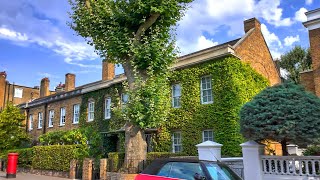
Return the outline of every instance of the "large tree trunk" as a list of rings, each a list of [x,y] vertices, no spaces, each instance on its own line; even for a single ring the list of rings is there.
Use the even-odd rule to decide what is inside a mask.
[[[285,141],[284,139],[282,142],[281,140],[282,152],[283,157],[284,156],[288,156],[287,143],[286,139]]]
[[[145,139],[144,131],[139,127],[136,125],[131,124],[133,123],[127,122],[125,128],[125,158],[124,167],[128,172],[129,173],[137,173],[141,171],[144,165],[146,159],[147,151],[147,145]]]

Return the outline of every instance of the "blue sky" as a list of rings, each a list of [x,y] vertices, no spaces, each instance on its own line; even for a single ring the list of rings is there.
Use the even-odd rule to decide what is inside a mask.
[[[12,83],[34,87],[38,85],[43,77],[49,77],[51,91],[60,82],[64,82],[64,75],[67,73],[76,73],[76,86],[96,81],[101,80],[101,61],[94,51],[93,47],[87,45],[81,37],[76,36],[74,32],[66,25],[69,20],[67,12],[71,10],[67,0],[2,0],[0,3],[0,71],[6,71],[8,76],[7,79]],[[243,21],[252,17],[258,18],[262,25],[262,31],[268,44],[274,58],[278,58],[282,54],[289,50],[296,45],[300,45],[306,48],[309,46],[308,33],[301,23],[306,20],[304,12],[315,9],[320,7],[320,0],[195,0],[191,5],[185,16],[179,23],[177,30],[177,46],[179,47],[181,54],[186,54],[241,37],[244,34],[243,29]],[[117,68],[116,73],[118,74],[122,72],[122,68]]]

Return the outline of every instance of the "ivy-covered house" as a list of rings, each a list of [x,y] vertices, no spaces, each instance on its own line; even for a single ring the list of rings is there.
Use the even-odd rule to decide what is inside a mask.
[[[261,32],[260,23],[257,19],[253,18],[244,22],[245,34],[241,38],[180,57],[172,66],[168,85],[163,88],[171,91],[171,95],[168,99],[172,105],[167,120],[160,126],[147,129],[145,135],[148,146],[148,151],[166,152],[181,152],[191,155],[196,155],[195,145],[203,141],[212,140],[223,144],[222,150],[224,155],[236,156],[241,152],[239,144],[244,141],[239,131],[238,112],[242,105],[267,86],[280,83],[279,72],[274,62]],[[102,133],[104,146],[108,152],[117,151],[124,151],[124,120],[122,114],[122,107],[126,105],[129,97],[123,90],[122,84],[127,78],[122,75],[114,76],[114,65],[104,61],[103,66],[103,80],[75,88],[71,90],[35,100],[22,106],[27,110],[28,116],[40,112],[45,114],[41,117],[42,129],[30,129],[31,125],[40,123],[36,118],[28,119],[29,132],[36,137],[40,134],[36,131],[43,133],[61,129],[69,129],[90,126]],[[56,107],[57,114],[52,117],[52,113],[48,107]],[[64,125],[59,124],[64,114]],[[74,116],[79,117],[75,124]],[[61,110],[64,106],[68,107],[62,112]],[[80,104],[78,109],[71,109],[78,106],[76,104]],[[51,128],[46,121],[50,121]],[[72,105],[72,100],[77,103]]]

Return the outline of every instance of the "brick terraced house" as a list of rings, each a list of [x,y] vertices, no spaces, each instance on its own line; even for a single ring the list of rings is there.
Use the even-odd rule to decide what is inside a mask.
[[[301,77],[301,84],[303,84],[306,89],[310,91],[315,93],[319,98],[320,96],[320,8],[314,10],[307,12],[306,11],[307,21],[303,23],[306,28],[308,29],[309,33],[310,46],[312,61],[312,69],[308,71],[305,71],[300,73]]]
[[[223,144],[223,153],[229,155],[235,155],[241,150],[231,147],[238,146],[243,140],[239,133],[238,112],[242,105],[267,86],[281,83],[280,74],[273,60],[268,47],[262,34],[260,23],[256,18],[244,21],[244,36],[234,40],[180,57],[171,67],[172,73],[170,78],[171,100],[172,107],[167,121],[160,127],[150,127],[145,134],[148,147],[148,151],[161,151],[184,152],[188,154],[197,154],[194,145],[207,140],[214,140]],[[122,90],[122,84],[127,78],[123,75],[114,76],[114,64],[104,61],[102,65],[102,80],[75,88],[75,75],[67,74],[64,86],[61,91],[50,95],[48,77],[41,80],[40,97],[30,102],[21,104],[21,108],[25,110],[27,115],[27,130],[36,141],[40,134],[53,131],[74,129],[80,126],[96,126],[97,130],[104,134],[105,142],[108,146],[108,151],[123,151],[124,137],[123,120],[116,109],[124,106],[128,99],[128,95]]]

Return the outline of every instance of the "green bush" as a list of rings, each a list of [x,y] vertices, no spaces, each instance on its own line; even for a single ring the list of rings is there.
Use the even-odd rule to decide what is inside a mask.
[[[307,147],[305,151],[303,153],[304,156],[320,156],[320,145],[312,145],[308,147]]]
[[[73,159],[82,159],[88,155],[88,150],[86,146],[80,145],[53,145],[51,146],[34,146],[33,149],[33,153],[34,155],[32,161],[32,167],[35,169],[56,170],[59,171],[69,171],[70,161]]]
[[[124,161],[125,155],[125,153],[123,152],[112,152],[108,153],[108,162],[110,169],[108,169],[112,172],[117,172],[122,166]]]
[[[31,148],[27,148],[23,149],[20,149],[10,150],[6,153],[8,154],[9,153],[17,153],[19,154],[18,159],[18,167],[24,167],[28,168],[32,167],[33,151],[33,149]]]
[[[82,129],[73,129],[75,130],[63,131],[59,131],[49,132],[40,136],[39,139],[40,143],[43,145],[70,145],[79,144],[86,145],[86,143],[88,139]]]
[[[181,156],[186,156],[186,154],[184,153],[180,153],[164,152],[149,152],[147,155],[147,161],[151,161],[159,158],[167,158]]]

